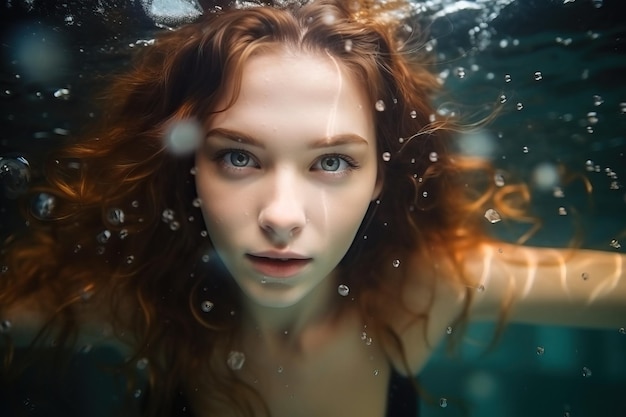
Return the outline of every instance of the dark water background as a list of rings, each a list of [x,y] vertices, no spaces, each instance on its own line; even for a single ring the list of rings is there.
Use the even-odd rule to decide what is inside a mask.
[[[533,212],[544,220],[544,226],[528,243],[539,245],[567,245],[577,226],[583,230],[583,246],[609,251],[625,251],[610,241],[626,243],[626,194],[624,179],[626,175],[626,8],[623,0],[587,0],[563,1],[539,0],[452,2],[443,0],[423,2],[422,23],[430,29],[439,54],[439,71],[450,94],[441,100],[441,111],[454,111],[467,118],[506,97],[500,116],[478,135],[470,152],[488,155],[505,173],[505,181],[523,180],[532,186],[534,199]],[[80,131],[99,113],[93,94],[107,81],[104,76],[127,65],[131,54],[157,33],[180,23],[180,19],[151,16],[141,1],[4,1],[0,2],[0,158],[24,157],[30,162],[32,178],[41,177],[41,161],[47,151]],[[453,398],[462,398],[473,416],[594,416],[626,417],[626,336],[615,329],[604,331],[567,329],[536,326],[510,326],[497,350],[485,358],[477,356],[480,349],[470,342],[464,347],[465,360],[449,360],[440,351],[421,376],[422,383],[434,396],[448,399],[448,407],[424,407],[424,416],[461,416]],[[585,192],[580,180],[566,185],[565,180],[540,188],[536,173],[553,172],[562,165],[571,173],[584,174],[594,187],[591,193]],[[0,237],[22,226],[15,208],[15,199],[0,195]],[[512,240],[527,228],[504,221],[493,225],[495,234]],[[474,326],[468,339],[488,340],[488,326]],[[561,187],[564,197],[554,195],[554,186]],[[10,186],[11,178],[3,175],[5,186]],[[593,372],[583,377],[583,367]],[[537,347],[546,349],[538,356]]]

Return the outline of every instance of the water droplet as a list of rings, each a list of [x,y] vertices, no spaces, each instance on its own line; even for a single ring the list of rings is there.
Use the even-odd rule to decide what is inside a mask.
[[[587,272],[583,272],[581,275],[582,279],[584,280],[588,280],[589,278],[589,274]]]
[[[446,333],[449,335],[452,334],[453,330],[454,329],[450,326],[449,325],[446,329]]]
[[[565,207],[561,207],[563,206],[559,207],[558,212],[559,215],[563,216],[567,215],[567,211],[566,211]]]
[[[542,73],[540,71],[536,71],[534,74],[534,79],[537,81],[539,81],[543,79]]]
[[[12,325],[12,323],[8,320],[4,320],[0,321],[0,334],[5,334],[10,332]]]
[[[385,104],[383,100],[380,99],[376,101],[375,105],[375,109],[380,112],[385,111]]]
[[[353,45],[353,41],[351,39],[347,39],[344,44],[344,48],[346,52],[351,52],[352,50]]]
[[[56,198],[52,195],[45,193],[39,193],[34,198],[31,205],[31,212],[33,216],[40,220],[46,220],[51,218],[56,205]]]
[[[147,358],[142,358],[138,360],[136,364],[136,368],[139,370],[143,370],[147,368],[149,361]]]
[[[456,77],[460,79],[464,79],[466,75],[466,71],[465,68],[461,67],[458,67],[454,69],[454,73]]]
[[[60,99],[65,100],[69,100],[71,95],[70,90],[66,88],[62,88],[58,89],[53,93],[54,97]]]
[[[439,399],[439,406],[442,408],[446,408],[448,404],[448,403],[447,399],[442,397],[442,398]]]
[[[227,360],[227,364],[230,369],[233,370],[238,371],[236,370],[241,370],[245,362],[245,354],[242,352],[236,351],[232,350],[234,351],[230,351]]]
[[[505,74],[504,79],[506,83],[512,82],[511,81],[511,75],[509,74]]]
[[[490,223],[494,224],[499,222],[502,220],[500,214],[494,209],[487,209],[484,215],[484,216]]]
[[[338,292],[340,295],[345,297],[345,296],[349,295],[349,291],[350,291],[348,286],[344,284],[340,284],[338,287]]]
[[[106,219],[108,223],[114,226],[118,226],[124,223],[125,219],[125,214],[123,210],[118,208],[112,208],[108,210],[107,214]]]
[[[400,260],[397,259],[392,262],[392,266],[395,268],[398,268],[400,265]]]
[[[174,218],[175,214],[173,210],[169,209],[165,209],[162,213],[162,220],[164,223],[168,223],[174,220]]]
[[[537,355],[542,356],[545,352],[545,348],[541,346],[538,346],[536,349],[536,351]]]
[[[582,375],[587,378],[592,376],[592,373],[591,369],[587,367],[583,367],[582,370]]]
[[[108,230],[104,230],[96,236],[97,243],[98,242],[102,244],[106,244],[110,238],[111,236],[111,232]]]
[[[516,109],[519,111],[523,109],[523,104],[520,102],[519,101],[516,105]]]
[[[410,113],[410,117],[413,119],[416,119],[417,117],[417,112],[414,110],[413,109]]]
[[[616,239],[612,239],[614,240],[611,240],[610,245],[612,248],[619,249],[621,248],[621,244]]]
[[[429,155],[429,160],[432,162],[437,162],[438,160],[438,156],[437,152],[431,152]]]
[[[391,157],[391,154],[388,152],[384,152],[382,155],[382,157],[383,161],[387,162],[390,161]]]
[[[502,94],[503,95],[500,95],[499,99],[502,104],[506,103],[507,99],[506,95]]]

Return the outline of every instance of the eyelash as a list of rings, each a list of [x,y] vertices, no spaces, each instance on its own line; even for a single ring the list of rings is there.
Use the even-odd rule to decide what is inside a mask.
[[[216,152],[212,159],[214,161],[225,169],[237,171],[247,168],[257,168],[248,166],[242,167],[238,167],[228,163],[224,159],[226,156],[232,153],[240,153],[246,155],[257,165],[259,165],[251,154],[247,150],[236,148],[227,148]],[[336,153],[322,155],[316,160],[315,165],[319,164],[324,158],[340,158],[349,166],[345,169],[339,172],[319,170],[335,176],[340,176],[347,175],[349,172],[360,168],[360,165],[354,159],[347,155]]]

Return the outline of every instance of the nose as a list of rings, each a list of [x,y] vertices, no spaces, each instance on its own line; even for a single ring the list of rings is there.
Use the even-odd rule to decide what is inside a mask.
[[[271,239],[274,244],[285,245],[299,235],[306,224],[307,220],[304,205],[298,185],[294,175],[287,172],[278,173],[268,182],[272,183],[267,191],[265,203],[259,212],[258,221],[259,225],[266,235]]]

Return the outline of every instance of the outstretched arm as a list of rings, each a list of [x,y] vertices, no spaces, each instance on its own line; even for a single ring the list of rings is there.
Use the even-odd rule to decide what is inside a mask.
[[[493,320],[500,314],[502,305],[509,309],[508,321],[518,322],[618,329],[626,326],[626,254],[577,249],[534,248],[509,244],[489,243],[482,245],[465,260],[466,271],[476,284],[477,290],[472,316],[476,320]]]

